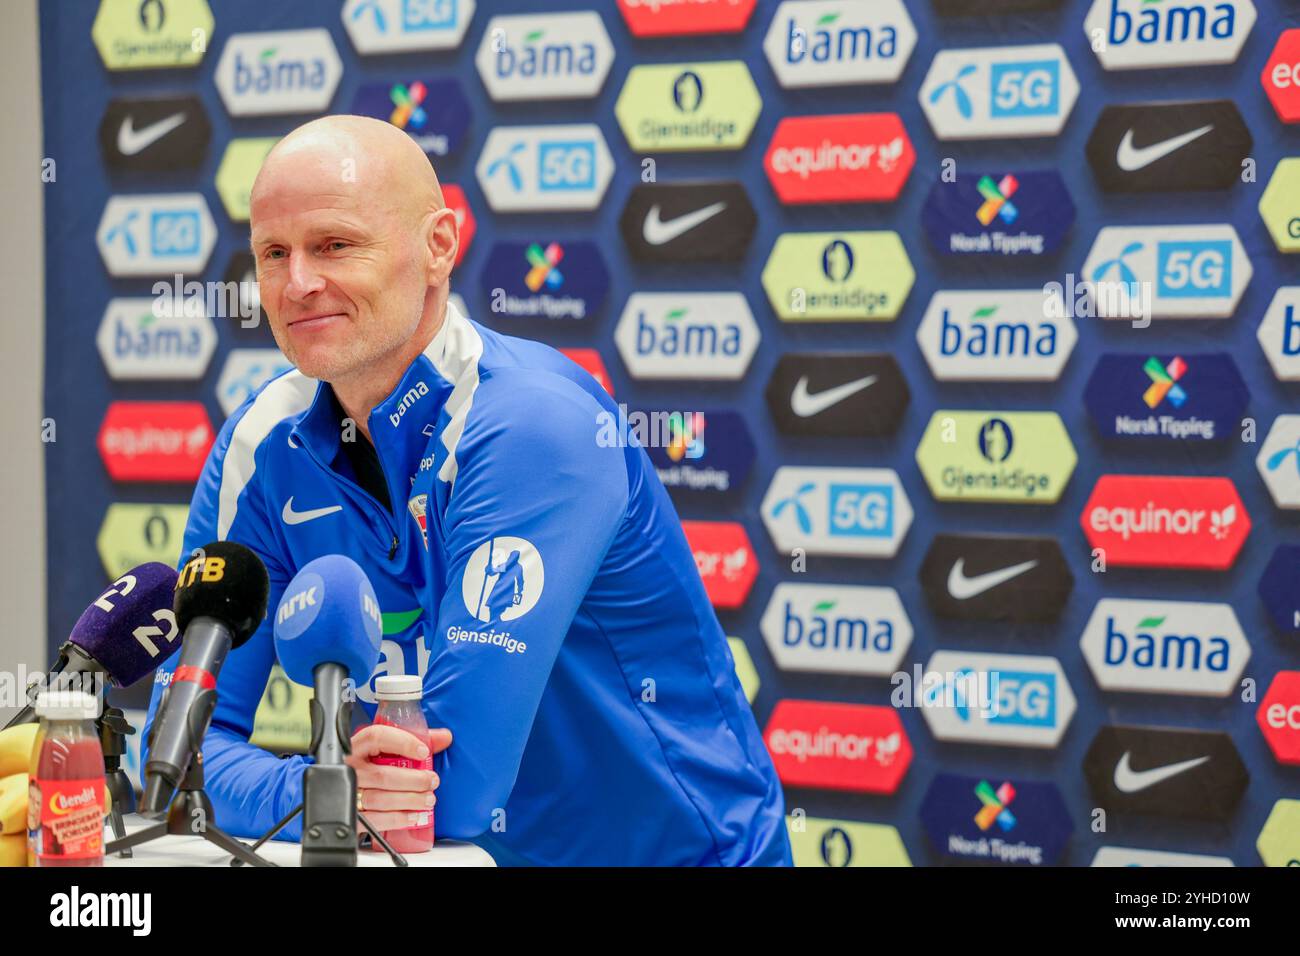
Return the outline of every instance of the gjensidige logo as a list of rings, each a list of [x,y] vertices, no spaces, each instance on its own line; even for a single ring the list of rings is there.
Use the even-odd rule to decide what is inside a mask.
[[[449,643],[472,643],[501,647],[507,653],[525,653],[527,644],[513,636],[510,624],[525,615],[536,606],[544,588],[544,566],[537,548],[528,540],[512,536],[494,536],[478,546],[468,559],[462,573],[461,588],[462,598],[472,626],[448,625],[446,636]]]

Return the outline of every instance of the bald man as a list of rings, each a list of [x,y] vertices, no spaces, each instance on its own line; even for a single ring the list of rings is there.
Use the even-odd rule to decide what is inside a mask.
[[[406,134],[378,120],[340,115],[313,121],[288,134],[267,156],[251,193],[251,241],[262,299],[276,342],[295,368],[267,383],[225,422],[193,496],[183,553],[217,538],[252,547],[268,567],[273,608],[297,570],[322,554],[343,553],[360,563],[374,585],[384,617],[383,656],[375,674],[357,690],[363,709],[374,716],[374,676],[418,673],[431,734],[426,743],[391,728],[369,726],[355,734],[352,757],[365,814],[381,831],[420,825],[433,805],[436,836],[475,841],[503,864],[590,865],[784,865],[790,862],[782,793],[673,506],[644,450],[629,433],[609,441],[609,423],[621,420],[611,398],[590,375],[548,346],[496,333],[461,314],[447,301],[458,228],[427,158]],[[206,784],[221,826],[239,835],[259,835],[300,802],[303,757],[279,759],[249,743],[254,715],[276,657],[270,620],[230,655],[217,681],[219,700],[204,747]],[[426,757],[435,753],[433,773],[371,764],[377,752]],[[146,736],[168,674],[159,674],[145,729]]]

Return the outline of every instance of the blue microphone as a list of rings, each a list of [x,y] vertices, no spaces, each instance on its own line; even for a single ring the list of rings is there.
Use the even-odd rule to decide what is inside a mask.
[[[277,657],[288,678],[297,683],[315,687],[310,707],[312,734],[310,750],[316,762],[304,770],[302,865],[345,866],[356,864],[356,775],[343,759],[351,751],[351,706],[357,682],[367,682],[379,660],[382,633],[381,614],[372,584],[358,564],[346,556],[336,554],[320,557],[303,566],[285,590],[275,613],[274,638]],[[347,679],[354,681],[352,693],[344,694]]]

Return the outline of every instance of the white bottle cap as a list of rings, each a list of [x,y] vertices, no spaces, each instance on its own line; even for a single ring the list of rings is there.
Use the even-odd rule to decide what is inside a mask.
[[[381,700],[420,700],[422,696],[422,681],[418,675],[387,675],[376,678],[375,685],[377,697]]]
[[[37,716],[48,719],[96,719],[100,713],[99,700],[93,695],[83,691],[61,690],[38,692],[35,707]]]

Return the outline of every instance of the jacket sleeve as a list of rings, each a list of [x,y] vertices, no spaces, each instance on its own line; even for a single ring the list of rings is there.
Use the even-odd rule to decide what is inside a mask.
[[[249,640],[228,655],[216,680],[218,700],[203,746],[205,789],[213,804],[216,826],[236,836],[260,836],[301,801],[303,769],[311,759],[294,755],[283,759],[249,742],[256,712],[274,662],[273,613],[291,576],[275,553],[274,544],[254,481],[250,481],[239,497],[235,517],[225,538],[251,548],[265,564],[270,582],[267,617]],[[209,455],[192,500],[178,568],[196,548],[217,539],[218,505],[223,468],[238,415],[229,418]],[[158,669],[142,733],[141,770],[148,760],[148,739],[162,694],[180,658],[178,653]],[[277,839],[300,840],[301,816],[277,835]]]
[[[469,840],[489,829],[511,793],[537,709],[560,647],[627,510],[628,484],[623,448],[598,442],[600,404],[559,380],[560,385],[515,387],[498,381],[492,395],[477,397],[456,452],[457,470],[444,519],[447,564],[446,590],[439,604],[424,688],[425,709],[432,725],[450,728],[454,742],[435,762],[440,777],[435,825],[438,836]]]

